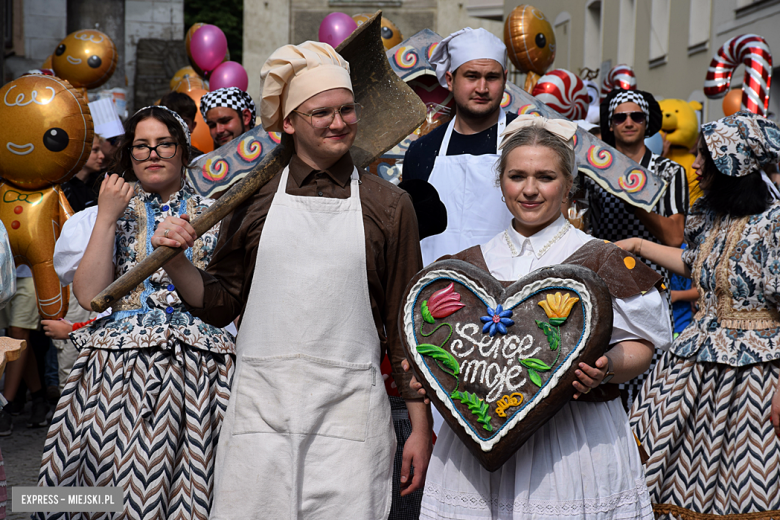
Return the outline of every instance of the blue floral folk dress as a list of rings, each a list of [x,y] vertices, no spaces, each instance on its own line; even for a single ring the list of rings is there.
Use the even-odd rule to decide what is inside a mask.
[[[646,381],[639,400],[633,405],[631,423],[650,458],[646,464],[647,481],[656,513],[685,519],[702,518],[701,514],[724,515],[750,515],[751,519],[780,518],[780,440],[774,432],[770,419],[771,404],[780,372],[780,204],[776,201],[764,213],[741,218],[717,215],[698,201],[686,220],[686,240],[690,248],[683,252],[683,260],[691,270],[694,283],[700,291],[699,308],[692,322],[675,341],[673,347],[658,363],[651,378]]]
[[[120,486],[124,491],[124,514],[92,515],[88,518],[178,519],[209,518],[215,451],[222,421],[227,406],[234,369],[234,340],[229,333],[207,324],[187,313],[167,275],[161,268],[113,307],[113,314],[70,334],[80,352],[58,405],[45,444],[39,479],[40,486]],[[213,201],[200,197],[187,184],[164,204],[159,195],[147,193],[137,183],[135,194],[117,226],[115,265],[117,278],[152,253],[151,238],[157,226],[168,216],[186,213],[193,217],[206,210]],[[185,254],[198,268],[205,269],[214,250],[218,226],[201,236]],[[48,514],[48,518],[83,518],[80,514]]]

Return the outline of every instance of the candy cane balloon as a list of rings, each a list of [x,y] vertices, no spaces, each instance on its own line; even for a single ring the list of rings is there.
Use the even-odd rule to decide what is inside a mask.
[[[770,49],[763,37],[753,34],[746,34],[729,39],[717,52],[710,63],[704,84],[704,94],[710,98],[721,98],[728,92],[733,72],[740,64],[745,64],[745,73],[742,89],[742,108],[760,115],[765,115],[768,108],[772,69],[772,59]]]
[[[635,90],[637,87],[637,82],[635,74],[632,68],[627,65],[617,65],[611,69],[603,79],[601,89],[601,100],[605,99],[608,94],[615,88],[620,88],[624,90]]]
[[[532,95],[565,117],[572,120],[582,119],[587,115],[589,100],[587,88],[582,80],[570,71],[563,69],[555,69],[541,77],[533,90]]]

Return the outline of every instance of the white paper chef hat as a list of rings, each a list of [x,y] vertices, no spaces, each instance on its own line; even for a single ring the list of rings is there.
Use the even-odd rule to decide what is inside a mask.
[[[463,64],[469,61],[479,59],[492,59],[500,63],[506,71],[507,50],[503,42],[497,37],[483,28],[474,29],[467,27],[449,35],[441,41],[434,51],[429,61],[435,67],[438,80],[443,87],[447,87],[445,72],[453,72]]]

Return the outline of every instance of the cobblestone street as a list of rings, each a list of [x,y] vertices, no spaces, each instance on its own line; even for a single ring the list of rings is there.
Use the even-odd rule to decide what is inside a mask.
[[[0,448],[4,462],[7,481],[8,502],[6,509],[8,519],[13,520],[30,519],[30,513],[12,513],[12,487],[17,486],[36,486],[44,443],[48,428],[28,428],[26,422],[29,418],[31,404],[28,402],[22,414],[14,417],[14,426],[13,433],[7,437],[0,437]]]

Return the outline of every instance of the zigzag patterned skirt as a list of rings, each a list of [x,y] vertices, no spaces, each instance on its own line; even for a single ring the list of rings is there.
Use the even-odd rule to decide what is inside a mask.
[[[667,352],[658,363],[651,377],[646,381],[639,399],[634,403],[630,420],[631,425],[649,456],[646,466],[647,483],[657,518],[677,518],[687,520],[699,520],[715,518],[746,519],[780,519],[780,440],[774,432],[770,419],[771,402],[777,387],[780,361],[737,367],[713,363],[699,363],[693,358],[682,358]]]
[[[234,369],[233,357],[177,344],[172,348],[132,349],[122,350],[83,349],[75,363],[54,415],[45,444],[38,486],[118,486],[124,490],[124,511],[120,513],[66,513],[40,514],[35,518],[112,519],[207,519],[211,503],[214,462],[219,433],[228,402]]]

